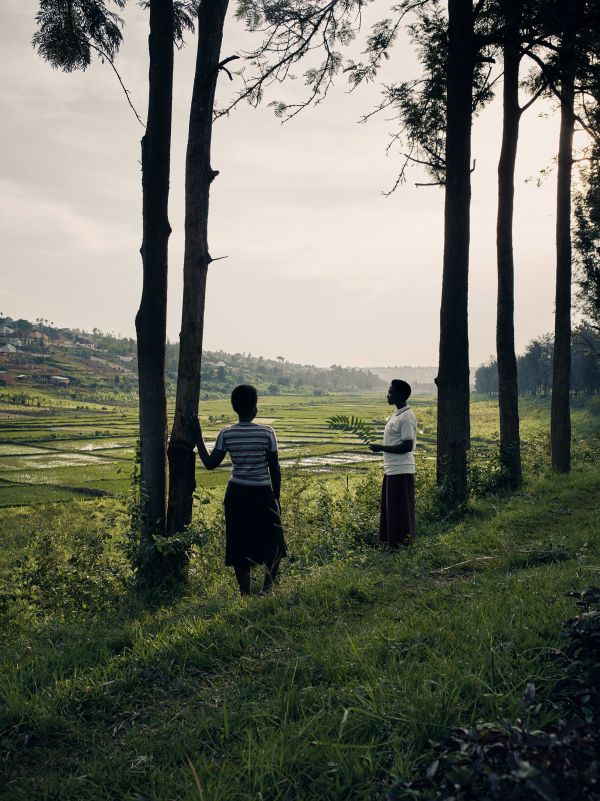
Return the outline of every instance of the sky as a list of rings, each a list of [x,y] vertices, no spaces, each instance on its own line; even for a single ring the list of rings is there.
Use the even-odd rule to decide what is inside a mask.
[[[437,365],[443,238],[443,190],[413,186],[427,177],[417,171],[388,198],[383,193],[393,185],[402,161],[401,148],[386,149],[395,121],[381,114],[360,125],[360,117],[377,105],[381,87],[374,82],[350,93],[342,75],[325,102],[282,124],[267,105],[270,100],[294,100],[302,95],[302,69],[296,67],[296,80],[272,90],[258,109],[244,105],[214,126],[212,166],[220,172],[212,187],[209,229],[210,255],[223,258],[209,267],[204,343],[206,349],[248,353],[325,366]],[[0,92],[0,235],[3,243],[0,288],[0,312],[15,318],[46,318],[57,325],[133,336],[141,289],[141,220],[140,125],[135,119],[109,66],[96,61],[85,73],[63,74],[42,61],[29,44],[35,28],[36,0],[3,0],[0,9],[0,52],[3,80]],[[553,329],[555,160],[559,120],[549,105],[538,104],[524,115],[517,165],[515,215],[516,300],[516,348],[521,352],[530,339]],[[499,97],[474,121],[473,140],[471,267],[469,297],[471,366],[475,368],[494,352],[496,289],[495,243],[496,173],[501,131],[501,103]],[[184,204],[184,160],[195,54],[195,36],[188,34],[186,48],[176,53],[171,178],[168,337],[177,340],[181,316]],[[141,117],[145,120],[147,99],[147,15],[132,1],[126,11],[125,41],[116,63]],[[400,40],[381,78],[387,82],[415,78],[419,67],[407,39]],[[226,22],[222,58],[249,49],[252,40],[232,15]],[[223,105],[239,83],[220,74],[217,105]],[[365,25],[388,12],[388,4],[379,0],[366,16]],[[538,171],[551,167],[550,175],[537,186]]]

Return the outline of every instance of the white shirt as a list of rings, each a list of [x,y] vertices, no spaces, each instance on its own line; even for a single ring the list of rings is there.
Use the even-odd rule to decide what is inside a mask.
[[[406,440],[412,440],[412,450],[404,454],[383,453],[385,475],[415,474],[415,457],[417,425],[416,418],[410,407],[406,405],[397,411],[388,418],[384,431],[383,445],[388,446],[395,446]]]

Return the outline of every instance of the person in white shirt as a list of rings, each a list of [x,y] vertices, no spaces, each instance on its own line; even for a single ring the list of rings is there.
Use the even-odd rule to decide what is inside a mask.
[[[409,545],[414,542],[416,533],[415,504],[415,457],[417,425],[415,416],[407,401],[411,394],[411,386],[401,379],[393,379],[390,385],[387,396],[388,404],[396,406],[396,411],[388,419],[385,426],[383,444],[370,444],[370,449],[376,453],[383,453],[384,469],[381,504],[379,535],[381,542],[393,547]]]

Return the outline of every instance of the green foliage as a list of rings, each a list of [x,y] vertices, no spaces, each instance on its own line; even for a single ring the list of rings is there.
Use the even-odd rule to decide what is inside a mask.
[[[467,456],[467,480],[470,493],[476,497],[481,497],[489,493],[496,492],[506,487],[508,479],[508,471],[501,463],[499,450],[495,448],[483,448],[479,447],[469,449]]]
[[[472,728],[458,728],[435,749],[435,756],[424,776],[408,781],[398,780],[387,793],[388,801],[416,801],[434,798],[440,801],[479,801],[484,798],[493,801],[574,801],[584,798],[590,801],[600,798],[597,756],[600,748],[600,590],[592,587],[581,593],[567,593],[577,598],[582,613],[564,623],[563,633],[567,643],[559,658],[562,675],[546,702],[547,706],[555,706],[558,719],[538,729],[530,727],[528,720],[535,700],[535,684],[528,682],[522,703],[526,716],[512,724],[481,723]],[[537,715],[545,707],[537,703]],[[565,712],[571,719],[564,720]]]
[[[567,643],[559,655],[559,661],[565,674],[557,686],[557,694],[561,703],[567,706],[570,712],[594,727],[597,734],[600,730],[600,588],[591,587],[581,593],[571,592],[571,596],[577,599],[579,614],[565,622],[563,635]]]
[[[1,571],[2,587],[0,594],[0,631],[13,632],[22,628],[25,623],[49,617],[58,622],[85,612],[95,614],[114,605],[125,591],[131,576],[131,570],[115,543],[123,537],[122,516],[113,510],[105,510],[103,514],[80,517],[67,512],[50,521],[38,520],[27,532],[27,541],[8,571]]]
[[[352,433],[368,446],[375,439],[375,432],[372,425],[357,417],[338,414],[326,419],[327,424],[330,429]]]
[[[108,9],[104,0],[73,0],[67,3],[62,0],[40,0],[40,6],[36,16],[37,29],[33,37],[32,44],[42,58],[47,61],[54,67],[69,72],[76,70],[84,70],[90,65],[92,50],[99,52],[101,56],[112,60],[116,55],[122,42],[121,28],[124,22],[118,15]],[[126,0],[113,0],[119,8],[124,7]]]

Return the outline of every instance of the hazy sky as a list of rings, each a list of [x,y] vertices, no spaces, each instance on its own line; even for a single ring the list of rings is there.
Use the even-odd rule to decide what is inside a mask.
[[[214,126],[212,165],[221,172],[212,187],[209,238],[212,257],[229,257],[210,266],[205,331],[205,347],[325,365],[437,364],[444,194],[439,188],[414,188],[413,183],[425,178],[416,173],[388,199],[381,194],[393,184],[402,160],[398,151],[384,152],[394,123],[381,115],[362,125],[356,120],[377,103],[379,90],[373,83],[349,95],[343,77],[325,102],[282,125],[265,104],[256,111],[246,105]],[[2,155],[0,203],[0,233],[3,245],[0,311],[14,317],[47,318],[60,326],[100,329],[133,336],[141,283],[141,182],[138,145],[142,133],[109,67],[95,62],[86,73],[61,74],[42,62],[30,46],[37,1],[3,0],[0,11]],[[553,163],[559,120],[540,105],[524,116],[517,172],[516,225],[516,332],[518,349],[553,326],[554,218],[555,171],[540,186],[524,180]],[[500,142],[501,110],[497,100],[475,122],[470,307],[471,365],[476,366],[495,350],[495,265],[496,168]],[[178,337],[182,289],[184,157],[195,51],[195,38],[189,35],[187,47],[176,55],[172,176],[170,209],[171,227],[168,335]],[[118,67],[143,119],[147,100],[147,15],[131,1]],[[387,81],[415,77],[415,56],[403,42],[385,71]],[[244,48],[249,41],[240,24],[230,18],[224,31],[223,58]],[[287,87],[278,87],[267,100],[296,98],[302,89],[300,77]],[[222,75],[218,86],[221,104],[234,86]],[[377,0],[370,18],[386,15],[388,3]]]

